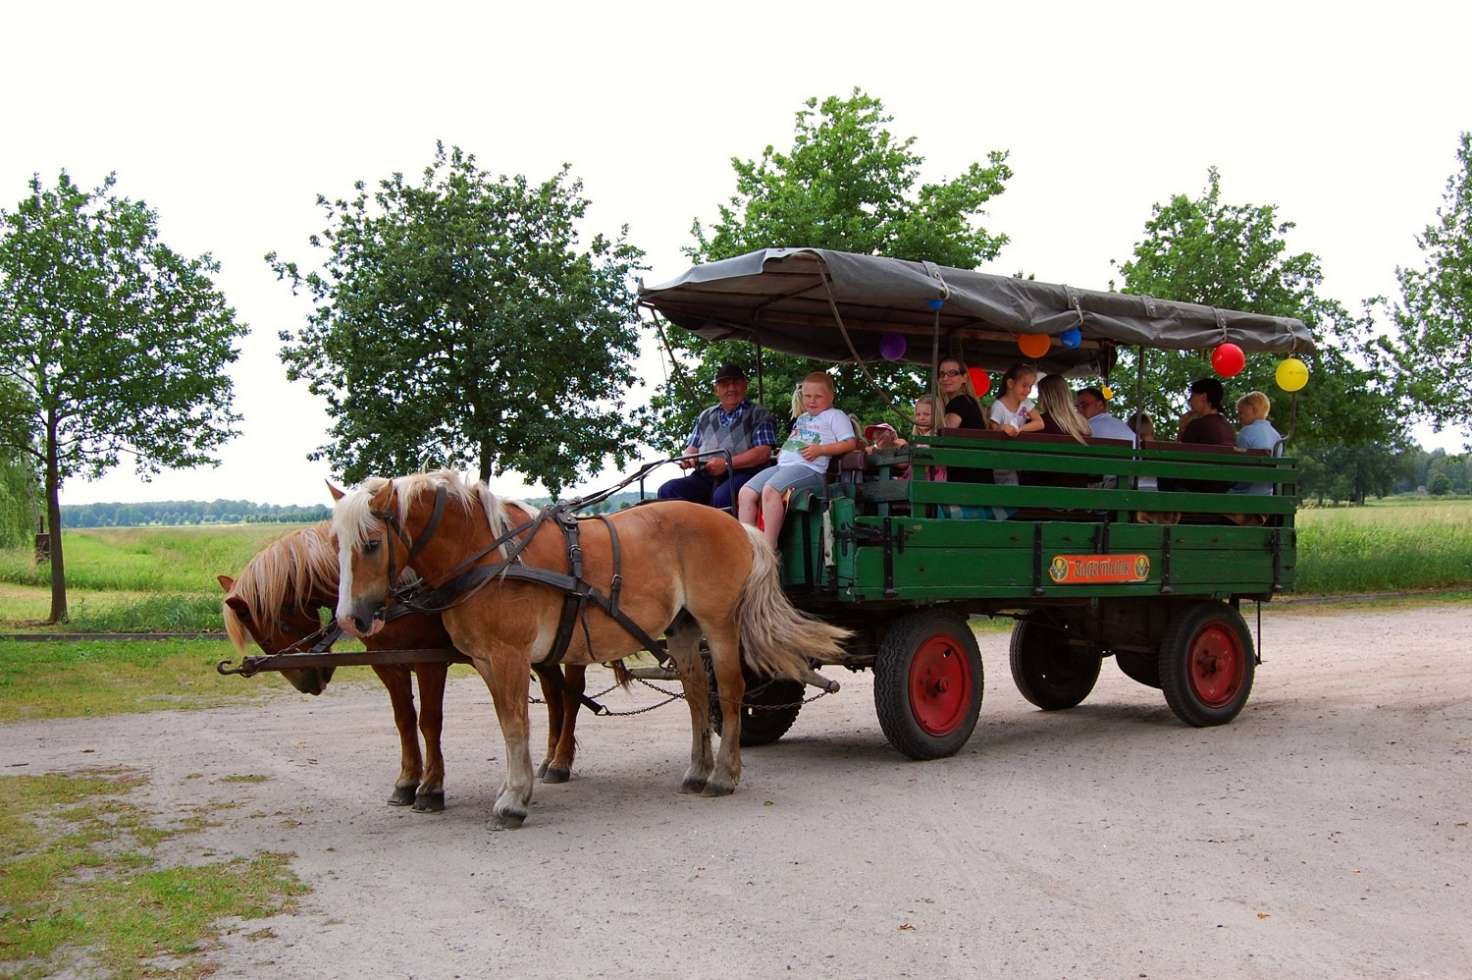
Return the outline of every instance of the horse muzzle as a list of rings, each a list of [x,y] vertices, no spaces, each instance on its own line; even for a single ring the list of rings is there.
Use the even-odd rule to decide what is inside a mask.
[[[339,616],[337,620],[338,625],[345,633],[360,638],[370,637],[382,630],[385,624],[381,607],[369,613],[361,608],[355,608],[351,614]]]

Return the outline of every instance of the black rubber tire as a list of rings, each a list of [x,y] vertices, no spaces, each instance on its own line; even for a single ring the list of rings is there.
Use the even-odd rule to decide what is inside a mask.
[[[802,682],[784,679],[758,678],[743,664],[743,673],[746,689],[742,700],[740,746],[747,747],[765,745],[779,740],[794,724],[800,712],[806,687]],[[707,653],[704,658],[710,695],[709,713],[712,731],[719,737],[722,731],[723,721],[718,691],[710,659]],[[786,707],[773,708],[774,704]]]
[[[929,610],[910,614],[892,623],[881,640],[874,668],[874,697],[877,716],[886,738],[895,749],[912,759],[929,760],[953,755],[965,745],[975,728],[983,698],[984,676],[978,645],[965,617],[941,610]],[[944,645],[961,659],[952,666],[954,670],[971,681],[969,697],[957,698],[960,709],[954,724],[944,731],[932,731],[922,726],[911,698],[911,672],[917,656],[930,640],[944,637]]]
[[[1159,673],[1163,692],[1170,708],[1181,721],[1194,727],[1205,727],[1229,723],[1239,714],[1250,696],[1255,670],[1256,659],[1250,631],[1237,610],[1222,602],[1193,602],[1179,610],[1168,629],[1159,654]],[[1204,697],[1199,673],[1193,680],[1193,657],[1200,654],[1196,646],[1209,647],[1213,644],[1234,646],[1224,673],[1229,673],[1219,699],[1214,702]],[[1207,684],[1222,683],[1216,676],[1221,660],[1208,654]]]
[[[1019,619],[1014,627],[1010,644],[1010,663],[1013,680],[1023,697],[1038,708],[1049,711],[1073,708],[1083,701],[1093,689],[1100,674],[1101,657],[1070,647],[1060,626],[1037,619]]]
[[[1127,676],[1140,684],[1157,689],[1161,688],[1158,653],[1152,654],[1124,651],[1117,651],[1114,656],[1119,669]]]

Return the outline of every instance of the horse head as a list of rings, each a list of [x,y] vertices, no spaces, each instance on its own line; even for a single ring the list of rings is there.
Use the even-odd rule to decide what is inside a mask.
[[[372,481],[349,495],[332,488],[336,501],[333,523],[338,542],[339,582],[336,614],[338,625],[348,634],[360,637],[372,636],[382,629],[384,604],[404,568],[412,544],[405,527],[410,514],[401,514],[400,497],[392,481]]]
[[[226,593],[223,605],[224,620],[228,636],[239,651],[244,652],[246,637],[250,638],[268,656],[299,647],[302,641],[320,631],[321,626],[316,607],[308,607],[291,599],[289,588],[285,591],[282,602],[273,609],[252,608],[252,598],[258,599],[264,591],[250,576],[260,571],[254,560],[242,573],[240,581],[221,575],[216,578]],[[334,667],[281,670],[284,677],[300,692],[315,696],[323,692],[333,676]]]

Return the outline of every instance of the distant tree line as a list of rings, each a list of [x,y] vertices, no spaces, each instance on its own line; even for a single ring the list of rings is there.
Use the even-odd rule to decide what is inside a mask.
[[[299,506],[259,504],[241,500],[217,500],[213,501],[167,501],[136,503],[101,503],[81,505],[64,505],[62,509],[63,527],[78,528],[258,523],[306,523],[324,520],[330,517],[330,508],[322,505]]]

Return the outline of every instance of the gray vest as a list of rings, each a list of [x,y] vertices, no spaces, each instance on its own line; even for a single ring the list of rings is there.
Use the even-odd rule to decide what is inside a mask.
[[[696,422],[701,452],[722,449],[728,450],[735,456],[753,448],[752,438],[755,427],[764,419],[771,423],[771,414],[759,404],[751,403],[749,409],[731,427],[722,427],[720,423],[720,405],[714,406],[703,411]]]

